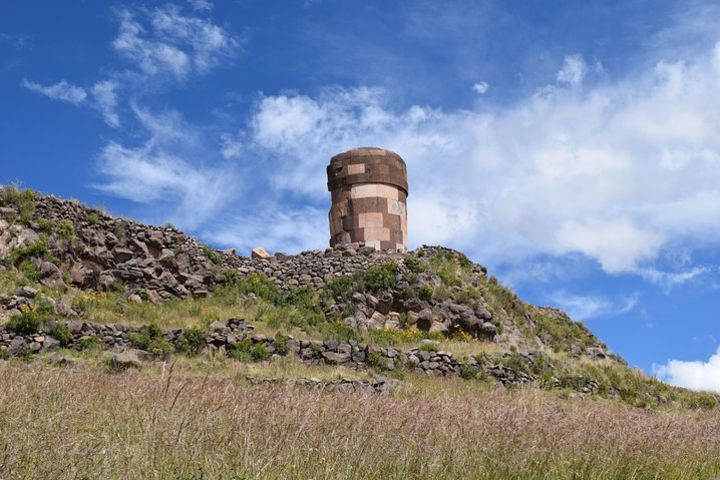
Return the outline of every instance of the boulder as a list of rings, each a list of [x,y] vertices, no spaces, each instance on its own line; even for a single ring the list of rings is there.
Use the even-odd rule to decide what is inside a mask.
[[[140,351],[132,349],[112,355],[110,359],[110,368],[114,371],[122,371],[131,368],[141,369]]]
[[[256,247],[252,249],[251,254],[251,258],[258,259],[267,259],[271,257],[271,255],[262,247]]]
[[[68,358],[59,352],[53,352],[48,358],[48,362],[53,365],[63,367],[71,367],[74,365],[74,361]]]
[[[323,357],[326,363],[334,365],[345,363],[349,361],[351,357],[351,355],[347,353],[342,353],[326,351],[322,353],[322,357]]]
[[[27,286],[22,286],[17,288],[16,293],[18,296],[31,299],[35,297],[37,294],[37,290],[31,287]]]

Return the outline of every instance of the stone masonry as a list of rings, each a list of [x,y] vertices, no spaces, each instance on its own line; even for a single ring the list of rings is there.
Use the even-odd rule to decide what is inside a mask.
[[[391,151],[379,148],[364,147],[350,150],[333,157],[327,167],[328,187],[332,196],[332,204],[329,214],[330,229],[331,233],[330,246],[359,242],[363,242],[377,250],[394,250],[403,252],[407,250],[407,216],[406,201],[408,193],[407,172],[405,163],[399,155]]]

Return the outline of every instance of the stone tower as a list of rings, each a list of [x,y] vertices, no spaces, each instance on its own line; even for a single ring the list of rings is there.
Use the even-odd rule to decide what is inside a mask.
[[[399,251],[407,251],[407,216],[406,201],[408,193],[407,172],[405,163],[399,155],[391,151],[379,148],[364,147],[350,150],[333,156],[327,168],[328,188],[332,196],[332,205],[329,212],[330,232],[330,247],[359,241],[378,250],[395,249]]]

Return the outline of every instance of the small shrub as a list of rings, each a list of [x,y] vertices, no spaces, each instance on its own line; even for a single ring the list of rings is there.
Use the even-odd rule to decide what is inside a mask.
[[[408,256],[404,261],[405,266],[412,272],[416,274],[421,272],[425,270],[424,264],[414,257]]]
[[[60,343],[60,345],[64,348],[68,347],[72,341],[72,336],[68,327],[66,324],[58,324],[55,329],[55,336]]]
[[[172,347],[168,341],[164,338],[163,333],[159,326],[154,322],[141,328],[139,332],[129,334],[128,337],[131,343],[137,348],[147,351],[152,354],[159,357],[166,357],[171,352]]]
[[[426,284],[422,284],[424,285],[421,285],[418,292],[418,296],[420,299],[428,301],[432,298],[433,294],[433,289],[430,285]]]
[[[98,223],[99,219],[98,213],[92,212],[87,215],[86,219],[87,221],[90,225],[94,225]]]
[[[207,246],[203,246],[203,251],[204,253],[212,263],[216,264],[216,265],[220,263],[220,257],[216,250],[213,249]]]
[[[41,273],[38,267],[29,260],[23,260],[17,268],[24,277],[28,280],[35,282],[39,281]]]
[[[278,355],[284,356],[289,353],[289,349],[288,340],[287,336],[280,332],[277,332],[274,338],[275,342],[275,350]]]
[[[374,291],[392,288],[396,285],[397,264],[394,262],[386,262],[386,263],[372,266],[361,273],[361,280],[364,287],[369,290]]]
[[[467,286],[455,295],[455,300],[459,303],[470,305],[478,301],[481,297],[480,291],[476,288],[472,286]]]
[[[350,299],[351,295],[355,290],[355,280],[354,276],[345,275],[334,277],[331,281],[326,284],[326,288],[333,298],[340,298],[346,300]]]
[[[12,331],[19,335],[29,335],[37,332],[43,319],[39,313],[34,311],[29,311],[16,315],[12,316],[5,326]]]
[[[22,222],[27,224],[32,220],[37,201],[37,193],[29,189],[21,189],[14,185],[0,187],[0,203],[11,204],[15,206],[19,212],[19,216]]]
[[[101,346],[101,341],[97,335],[93,335],[81,338],[79,342],[80,348],[83,350],[88,350],[99,349]]]
[[[75,238],[75,231],[73,223],[69,219],[64,219],[59,222],[57,228],[57,232],[58,236],[64,240],[69,241],[73,241]]]
[[[387,370],[387,360],[382,356],[380,352],[376,351],[370,351],[367,356],[366,361],[366,365],[371,368],[379,370]]]
[[[263,343],[253,343],[248,337],[239,342],[234,349],[230,350],[229,355],[230,357],[239,361],[250,361],[257,362],[265,360],[269,357],[269,353],[266,347]]]
[[[412,288],[408,286],[401,288],[400,294],[401,298],[406,299],[411,299],[417,297],[417,295],[416,291]]]
[[[276,305],[281,305],[285,303],[285,298],[275,284],[264,274],[258,273],[254,273],[247,276],[237,278],[227,285],[229,292],[246,295],[251,293],[262,299],[266,300]]]
[[[450,289],[444,284],[433,289],[432,294],[433,299],[439,302],[452,298],[452,293]]]
[[[53,222],[48,219],[44,218],[41,218],[37,220],[38,225],[38,229],[42,232],[49,235],[53,233],[55,228]]]
[[[205,345],[205,332],[199,328],[195,327],[192,327],[184,330],[182,336],[176,341],[176,349],[184,354],[195,355],[199,353]]]
[[[14,248],[8,256],[7,262],[16,267],[26,260],[36,257],[39,258],[43,258],[47,256],[50,248],[50,244],[46,236],[42,236],[35,242],[31,244]]]
[[[465,380],[472,380],[478,378],[478,370],[468,365],[462,364],[460,371],[460,377]]]

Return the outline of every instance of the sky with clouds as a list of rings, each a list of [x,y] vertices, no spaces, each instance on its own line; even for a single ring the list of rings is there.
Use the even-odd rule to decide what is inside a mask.
[[[410,245],[441,244],[462,250],[531,302],[563,307],[636,366],[678,385],[720,391],[720,318],[720,9],[711,2],[631,1],[561,2],[310,0],[52,2],[8,0],[0,5],[0,183],[19,181],[25,186],[106,207],[110,212],[157,224],[171,222],[215,246],[290,252],[326,247],[328,238],[325,166],[332,155],[356,146],[375,145],[396,150],[408,163],[410,190],[408,202]]]

